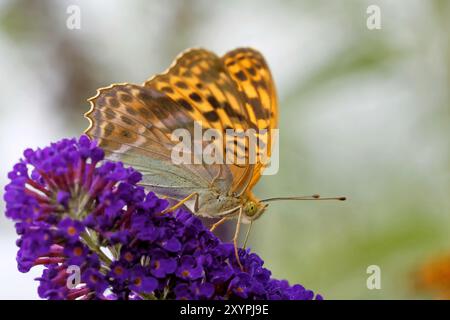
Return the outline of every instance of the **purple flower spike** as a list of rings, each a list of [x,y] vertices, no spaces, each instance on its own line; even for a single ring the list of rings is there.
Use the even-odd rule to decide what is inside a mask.
[[[117,162],[105,161],[103,150],[87,137],[83,136],[79,139],[64,139],[43,149],[25,150],[23,158],[8,175],[10,182],[5,188],[6,216],[14,221],[18,236],[17,268],[22,272],[28,272],[35,264],[44,266],[38,289],[39,296],[45,299],[116,299],[120,300],[143,299],[295,299],[306,300],[323,298],[300,285],[290,286],[288,282],[272,279],[270,271],[264,268],[262,258],[248,250],[239,250],[243,271],[237,263],[232,243],[223,243],[202,224],[201,220],[184,210],[161,214],[169,203],[137,185],[142,178],[142,174]]]

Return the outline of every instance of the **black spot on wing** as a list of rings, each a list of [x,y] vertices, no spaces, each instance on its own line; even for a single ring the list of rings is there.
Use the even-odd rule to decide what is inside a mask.
[[[127,106],[126,108],[126,112],[131,115],[136,115],[137,112],[131,107]]]
[[[192,92],[189,96],[193,101],[197,102],[201,102],[202,100],[201,96],[194,92]]]
[[[129,117],[122,115],[120,116],[122,117],[120,117],[123,122],[131,126],[134,125],[134,121],[129,118]]]
[[[189,111],[193,111],[194,110],[190,103],[184,99],[178,99],[177,102],[184,108]]]
[[[220,108],[220,104],[218,100],[213,96],[208,96],[207,100],[212,107],[216,109],[219,108]]]
[[[113,133],[114,129],[114,125],[112,123],[108,123],[108,125],[107,123],[104,129],[104,133],[105,137],[107,137],[111,135]]]
[[[264,110],[260,100],[256,98],[250,98],[249,101],[250,105],[251,105],[257,119],[264,119],[266,116],[266,114]]]
[[[110,100],[109,98],[109,104],[112,105],[110,106],[115,108],[119,107],[119,103],[117,99],[115,98],[111,98]]]
[[[106,119],[111,120],[113,120],[114,119],[116,115],[114,111],[110,109],[107,109],[105,113]]]
[[[241,69],[239,72],[235,73],[235,75],[238,79],[242,81],[246,81],[247,80],[247,76],[245,74]]]
[[[253,76],[257,75],[256,74],[256,72],[254,68],[252,67],[248,67],[250,68],[247,68],[248,73]]]
[[[132,101],[132,97],[128,94],[122,93],[122,95],[121,93],[119,97],[122,101],[126,102],[130,102]]]
[[[214,122],[219,120],[219,117],[216,111],[212,110],[214,111],[211,111],[204,113],[205,118],[209,121],[213,121]]]
[[[187,89],[188,88],[187,84],[181,81],[179,81],[175,83],[176,86],[183,89]]]
[[[244,116],[238,112],[235,111],[228,102],[225,102],[223,108],[226,113],[230,118],[234,118],[239,120],[240,121],[244,120]]]
[[[174,90],[172,88],[168,87],[163,87],[162,86],[161,91],[171,94],[175,93],[174,92]]]

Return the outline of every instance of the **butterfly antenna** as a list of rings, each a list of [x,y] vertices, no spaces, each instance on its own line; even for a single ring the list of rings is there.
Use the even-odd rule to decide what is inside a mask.
[[[332,200],[345,201],[346,197],[341,196],[337,197],[326,197],[322,198],[319,194],[313,194],[315,195],[307,196],[303,196],[283,197],[277,197],[264,199],[259,202],[263,202],[278,201],[285,200]]]

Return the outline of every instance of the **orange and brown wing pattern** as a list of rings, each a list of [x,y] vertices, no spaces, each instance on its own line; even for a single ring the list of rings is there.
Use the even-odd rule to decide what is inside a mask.
[[[276,92],[270,70],[262,55],[256,50],[249,48],[239,48],[225,54],[222,59],[227,70],[230,76],[235,82],[244,97],[247,120],[259,129],[268,129],[277,127],[278,116]]]
[[[233,81],[228,75],[220,58],[213,53],[203,49],[190,49],[179,56],[171,67],[164,73],[153,77],[145,83],[145,87],[153,88],[162,92],[184,107],[195,121],[201,121],[204,128],[212,128],[217,129],[222,132],[228,128],[239,129],[247,129],[247,124],[245,110],[245,103],[242,99],[241,94]]]
[[[127,146],[140,149],[142,153],[150,153],[152,157],[158,155],[166,159],[170,159],[169,149],[173,144],[168,133],[177,128],[187,126],[192,123],[192,119],[181,107],[166,96],[155,90],[132,84],[117,84],[99,90],[96,96],[90,99],[91,109],[85,116],[90,120],[90,126],[85,132],[90,136],[99,140],[101,147],[110,152],[120,152]],[[147,145],[151,145],[151,148],[143,148]]]
[[[276,92],[274,82],[269,68],[263,56],[256,50],[249,48],[239,48],[225,54],[222,59],[227,70],[230,76],[235,82],[242,96],[245,103],[246,117],[250,127],[255,127],[260,130],[267,130],[266,133],[261,133],[258,136],[260,142],[257,154],[259,160],[263,155],[271,156],[272,139],[270,129],[276,129],[278,125],[278,106]],[[261,162],[257,162],[253,170],[250,182],[242,181],[242,183],[248,183],[245,189],[250,189],[258,182],[265,165]]]
[[[234,78],[228,67],[226,67],[224,59],[205,49],[190,49],[180,55],[166,72],[152,78],[146,82],[145,86],[161,91],[185,108],[192,118],[201,123],[204,128],[213,128],[223,133],[228,129],[232,129],[236,131],[244,131],[248,129],[257,129],[262,126],[261,119],[270,116],[270,111],[262,115],[259,108],[250,110],[248,106],[256,106],[259,96],[250,94],[252,87],[239,83],[239,79]],[[253,176],[254,165],[240,165],[230,164],[229,168],[234,176],[233,184],[231,191],[239,194],[246,189]],[[233,150],[231,159],[226,158],[235,164],[238,158],[248,160],[248,150],[246,138],[236,137],[224,140],[224,151]],[[256,91],[261,86],[272,88],[270,73],[261,72],[266,65],[261,55],[257,55],[258,62],[254,67],[256,71],[251,81],[255,81]],[[262,77],[269,75],[268,79]],[[265,120],[266,125],[270,124]],[[256,51],[252,51],[256,55]]]
[[[183,128],[187,129],[192,133],[195,121],[201,123],[203,128],[214,128],[223,134],[225,130],[270,129],[276,127],[277,115],[276,95],[271,75],[263,57],[255,50],[242,48],[232,51],[220,58],[213,53],[203,49],[191,49],[181,54],[167,71],[146,81],[143,86],[131,84],[117,84],[99,90],[97,96],[90,99],[91,109],[86,115],[91,124],[86,132],[89,136],[98,140],[103,148],[117,159],[126,158],[140,163],[128,163],[132,165],[141,165],[144,157],[170,162],[170,150],[174,143],[170,140],[172,132],[176,129]],[[231,190],[239,193],[253,186],[259,178],[262,164],[240,165],[231,164],[227,166],[233,176]],[[235,144],[235,157],[248,157],[248,151],[245,140],[238,138],[233,141],[226,141],[227,144]],[[196,171],[202,177],[210,181],[214,175],[209,166],[191,166],[190,171]],[[261,149],[270,148],[270,136],[259,137],[264,143]]]

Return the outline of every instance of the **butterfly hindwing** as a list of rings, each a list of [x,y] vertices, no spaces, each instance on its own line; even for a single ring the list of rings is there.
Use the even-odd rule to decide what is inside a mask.
[[[163,195],[182,197],[197,189],[208,189],[218,168],[207,168],[202,164],[183,164],[175,165],[172,160],[172,149],[175,145],[170,136],[173,130],[181,126],[188,128],[192,127],[193,119],[186,116],[182,108],[168,97],[153,89],[130,84],[118,84],[106,88],[100,89],[96,97],[90,99],[92,108],[86,115],[90,120],[92,124],[86,132],[90,137],[98,140],[100,145],[106,152],[109,159],[123,162],[134,167],[143,173],[143,183],[154,190],[161,189]],[[224,171],[225,178],[228,171]]]

